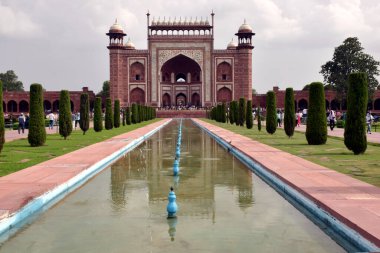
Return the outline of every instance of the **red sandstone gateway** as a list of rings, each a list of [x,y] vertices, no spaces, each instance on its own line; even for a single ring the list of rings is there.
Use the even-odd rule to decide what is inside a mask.
[[[227,49],[219,50],[214,49],[214,12],[210,15],[211,22],[206,18],[177,18],[149,19],[151,14],[147,13],[147,26],[148,50],[137,50],[129,39],[124,45],[123,39],[126,35],[121,27],[116,21],[107,34],[109,38],[110,68],[110,92],[112,100],[119,99],[122,106],[128,106],[133,103],[143,104],[157,107],[188,106],[202,107],[215,105],[219,102],[228,102],[241,98],[252,99],[252,38],[254,34],[251,27],[244,22],[236,34],[238,41],[237,46],[232,40],[228,45]]]

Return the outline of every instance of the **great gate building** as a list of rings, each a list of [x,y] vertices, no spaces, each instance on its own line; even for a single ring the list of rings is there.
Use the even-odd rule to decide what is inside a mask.
[[[228,102],[243,97],[247,99],[252,99],[252,38],[254,34],[251,27],[245,22],[241,25],[236,34],[238,41],[237,45],[232,41],[228,44],[227,49],[221,50],[214,49],[214,13],[211,13],[211,25],[208,19],[193,20],[182,19],[154,20],[150,21],[150,14],[147,13],[147,24],[148,50],[136,49],[131,41],[124,43],[125,34],[121,26],[116,22],[111,27],[107,34],[109,38],[110,72],[110,95],[112,100],[119,99],[122,106],[128,106],[133,103],[143,104],[158,107],[193,105],[199,107],[211,106],[221,102]]]

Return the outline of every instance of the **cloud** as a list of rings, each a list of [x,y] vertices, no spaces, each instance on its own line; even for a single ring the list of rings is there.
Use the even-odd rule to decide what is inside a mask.
[[[14,37],[25,37],[36,36],[39,32],[39,28],[37,24],[35,24],[27,14],[21,10],[16,10],[9,6],[3,5],[0,1],[0,35]]]

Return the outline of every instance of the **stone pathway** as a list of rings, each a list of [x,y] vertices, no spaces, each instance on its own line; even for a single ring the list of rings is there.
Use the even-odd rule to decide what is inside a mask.
[[[295,156],[258,142],[246,137],[232,132],[197,119],[192,119],[217,135],[222,139],[231,143],[232,146],[251,158],[282,180],[313,201],[333,215],[346,225],[358,231],[361,235],[380,247],[380,188],[368,184]]]
[[[164,119],[144,127],[119,135],[107,140],[86,147],[58,157],[25,169],[0,178],[0,220],[10,216],[23,207],[32,200],[50,191],[56,187],[63,184],[83,171],[110,155],[121,149],[136,139],[144,135],[170,120],[171,119]]]

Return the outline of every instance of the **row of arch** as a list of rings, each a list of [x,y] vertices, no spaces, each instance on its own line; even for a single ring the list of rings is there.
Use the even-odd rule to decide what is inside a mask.
[[[202,29],[184,30],[177,30],[172,29],[168,30],[150,30],[150,35],[170,35],[174,36],[183,35],[211,35],[211,31],[208,29]]]
[[[326,105],[326,109],[327,108],[334,110],[347,110],[347,101],[345,100],[342,101],[342,103],[338,103],[340,102],[336,99],[334,99],[330,102],[327,100],[325,100]],[[298,109],[308,109],[308,101],[305,99],[301,99],[297,102],[296,100],[295,103],[295,108]],[[373,102],[374,103],[370,102],[368,104],[367,109],[372,110],[380,110],[380,97]]]
[[[13,100],[9,100],[8,102],[3,101],[3,111],[6,113],[25,113],[29,112],[29,102],[25,100],[21,100],[18,104],[17,102]],[[52,104],[49,100],[44,100],[43,104],[44,110],[45,112],[50,111],[57,112],[59,109],[59,100],[55,100]],[[71,107],[71,111],[74,112],[75,109],[79,111],[79,108],[74,108],[74,102],[70,100]],[[93,101],[90,101],[90,108],[92,109],[94,104]]]

